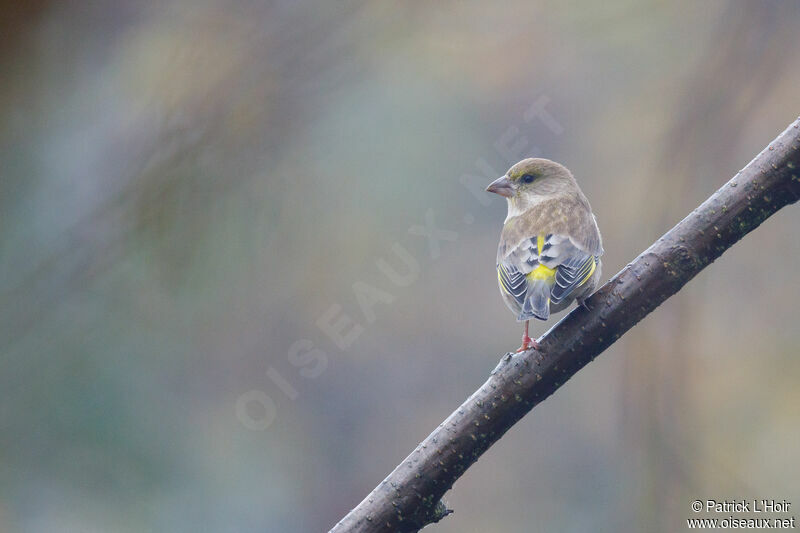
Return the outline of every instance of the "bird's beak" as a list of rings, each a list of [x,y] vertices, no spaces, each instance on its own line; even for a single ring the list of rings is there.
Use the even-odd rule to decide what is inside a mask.
[[[491,183],[486,189],[486,191],[495,193],[501,196],[508,198],[512,196],[514,192],[514,189],[511,181],[506,176],[502,176]]]

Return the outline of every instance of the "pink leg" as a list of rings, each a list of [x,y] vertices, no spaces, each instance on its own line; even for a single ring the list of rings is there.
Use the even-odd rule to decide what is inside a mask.
[[[522,343],[521,347],[517,351],[517,353],[529,350],[531,348],[532,348],[538,351],[539,349],[539,344],[529,336],[529,321],[526,321],[523,335],[522,339]]]

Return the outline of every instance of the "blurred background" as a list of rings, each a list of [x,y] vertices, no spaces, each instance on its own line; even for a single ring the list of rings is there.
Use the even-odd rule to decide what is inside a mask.
[[[737,172],[798,115],[800,5],[789,2],[580,2],[444,3],[197,0],[76,2],[5,2],[0,34],[0,532],[173,531],[326,532],[482,382],[504,352],[518,346],[521,329],[500,299],[494,270],[497,240],[507,206],[481,189],[522,156],[545,156],[571,168],[594,207],[604,238],[606,280]],[[743,240],[519,423],[456,484],[445,500],[456,511],[431,532],[682,531],[693,499],[785,498],[800,507],[800,388],[796,312],[799,208],[789,206]]]

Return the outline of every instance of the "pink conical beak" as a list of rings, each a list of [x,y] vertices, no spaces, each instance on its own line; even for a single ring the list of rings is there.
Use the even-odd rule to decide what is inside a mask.
[[[507,198],[512,196],[514,192],[514,189],[511,181],[506,176],[502,176],[491,183],[486,189],[486,191],[495,193],[499,195]]]

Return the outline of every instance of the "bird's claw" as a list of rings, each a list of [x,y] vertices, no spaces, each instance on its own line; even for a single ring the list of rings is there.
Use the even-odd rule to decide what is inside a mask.
[[[532,348],[538,352],[541,348],[539,343],[535,340],[527,336],[523,336],[522,344],[516,353],[526,352]]]

